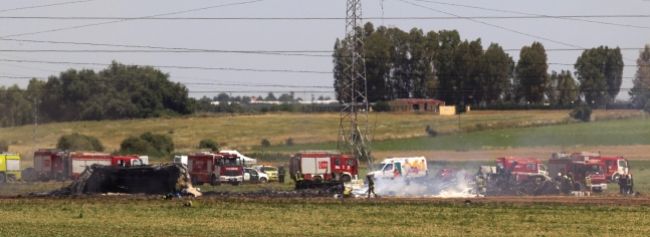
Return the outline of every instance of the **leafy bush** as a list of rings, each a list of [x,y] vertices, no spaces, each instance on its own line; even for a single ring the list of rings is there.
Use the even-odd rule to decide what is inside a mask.
[[[149,155],[152,154],[156,154],[157,152],[150,143],[138,137],[129,137],[122,141],[120,145],[120,153],[125,154],[145,154]]]
[[[161,134],[153,134],[149,132],[141,134],[139,137],[131,137],[124,139],[120,145],[120,153],[125,154],[144,154],[155,157],[161,157],[166,156],[170,154],[174,151],[174,145],[172,140],[170,136]]]
[[[289,138],[285,141],[285,145],[288,146],[292,146],[294,145],[294,141],[293,138]]]
[[[373,111],[378,112],[386,112],[390,111],[390,105],[385,101],[378,101],[372,106],[373,110]]]
[[[6,141],[2,140],[0,140],[0,152],[6,152],[8,151],[9,145]]]
[[[211,139],[204,139],[199,142],[199,148],[202,149],[209,149],[214,152],[218,152],[220,149],[218,143]]]
[[[582,103],[578,105],[570,112],[570,116],[575,119],[585,122],[589,122],[591,117],[592,109],[587,104]]]
[[[167,154],[171,154],[174,150],[174,144],[171,137],[169,135],[159,134],[153,134],[149,132],[148,132],[141,134],[140,138],[150,143],[153,147],[155,149],[165,155]]]
[[[261,140],[261,146],[264,147],[270,147],[271,145],[270,141],[267,139],[265,138]]]
[[[428,136],[432,137],[436,137],[438,134],[438,132],[433,129],[430,125],[427,125],[425,129],[425,133],[426,132]]]
[[[94,137],[75,133],[72,134],[66,135],[61,136],[58,141],[57,146],[58,149],[66,150],[85,151],[104,151],[104,146],[98,139]]]

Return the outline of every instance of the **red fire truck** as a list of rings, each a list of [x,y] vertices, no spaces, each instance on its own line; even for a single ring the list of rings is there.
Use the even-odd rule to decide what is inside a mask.
[[[144,165],[148,164],[148,157],[141,157],[133,155],[125,156],[113,156],[107,153],[87,152],[66,152],[55,149],[39,149],[34,154],[34,162],[33,173],[28,175],[33,180],[41,180],[46,181],[52,179],[62,180],[71,178],[76,180],[87,167],[95,164],[109,166],[125,166]]]
[[[603,156],[598,153],[581,152],[570,154],[577,159],[581,159],[598,161],[602,165],[604,174],[609,182],[617,182],[622,175],[626,175],[630,174],[630,170],[628,161],[624,157],[620,156]]]
[[[321,184],[327,185],[332,183],[332,185],[350,181],[358,178],[358,160],[349,155],[326,152],[305,152],[303,153],[299,153],[291,157],[289,170],[292,178],[296,183],[296,188],[306,188]]]
[[[234,185],[241,184],[244,180],[244,169],[245,163],[243,159],[236,154],[222,153],[214,154],[216,153],[197,153],[188,155],[188,166],[190,175],[193,183],[199,185],[205,183],[209,183],[212,185],[218,185],[222,183],[230,183]]]
[[[531,178],[548,177],[548,173],[546,167],[542,162],[535,158],[523,157],[501,157],[496,159],[497,167],[496,166],[497,173],[501,173],[509,175],[513,177],[515,181],[521,182],[527,180]]]
[[[188,167],[188,171],[190,175],[193,184],[200,185],[204,183],[209,183],[216,186],[219,182],[219,178],[220,172],[218,168],[218,163],[222,156],[217,154],[211,153],[195,153],[187,156]]]
[[[553,175],[560,177],[567,175],[573,182],[579,185],[573,189],[579,189],[584,188],[596,192],[601,192],[607,188],[607,179],[604,172],[604,168],[600,161],[591,159],[586,156],[576,155],[575,153],[570,155],[562,153],[554,153],[549,162],[549,172]]]
[[[477,190],[484,190],[479,192],[489,195],[539,195],[553,192],[554,185],[548,175],[546,167],[541,161],[535,158],[523,157],[501,157],[496,159],[496,166],[481,166],[476,177]]]
[[[223,157],[218,164],[220,167],[220,172],[219,181],[222,183],[230,183],[234,185],[241,184],[244,180],[244,169],[245,163],[243,159],[236,154],[226,153],[219,153]]]

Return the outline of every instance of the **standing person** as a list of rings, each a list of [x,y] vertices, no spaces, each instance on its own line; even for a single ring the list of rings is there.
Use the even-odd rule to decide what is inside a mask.
[[[627,176],[625,175],[621,175],[623,176],[620,176],[618,181],[619,189],[619,193],[623,195],[625,195],[627,191],[627,186],[626,188],[627,182]]]
[[[371,193],[374,197],[377,197],[374,190],[374,180],[372,176],[373,175],[367,175],[366,178],[366,180],[368,184],[367,198],[369,198],[371,197]]]
[[[626,194],[630,194],[630,195],[634,193],[633,188],[633,180],[631,174],[627,174],[626,177]]]
[[[284,167],[283,166],[279,166],[278,171],[278,179],[279,183],[284,183],[285,176],[285,172],[286,172]]]

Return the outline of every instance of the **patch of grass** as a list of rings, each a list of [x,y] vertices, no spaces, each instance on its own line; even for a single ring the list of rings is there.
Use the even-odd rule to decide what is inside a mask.
[[[208,138],[221,142],[227,147],[248,151],[258,146],[261,139],[266,138],[273,144],[283,144],[288,137],[292,138],[295,145],[331,142],[337,141],[339,122],[339,113],[302,114],[298,113],[273,113],[260,115],[227,115],[221,114],[205,116],[200,115],[183,117],[102,121],[89,121],[43,124],[38,126],[36,144],[33,143],[33,125],[7,128],[0,128],[2,139],[11,143],[10,150],[21,154],[26,157],[31,157],[33,147],[40,148],[54,147],[59,136],[75,132],[95,137],[101,140],[109,152],[119,150],[120,142],[130,136],[137,136],[148,131],[157,134],[167,133],[172,137],[177,152],[193,151],[200,140]],[[425,127],[429,125],[442,135],[458,132],[458,116],[437,116],[430,114],[398,113],[370,113],[369,120],[372,138],[378,140],[400,139],[426,136]],[[530,110],[528,111],[475,111],[461,116],[461,130],[466,131],[493,129],[508,127],[522,127],[564,123],[569,121],[568,110]],[[596,119],[608,119],[641,116],[638,111],[627,110],[611,111],[594,111]]]
[[[278,199],[256,200],[230,199],[201,199],[193,201],[193,207],[183,207],[184,201],[175,200],[169,201],[154,199],[115,198],[78,199],[11,199],[0,200],[0,213],[3,217],[3,223],[0,227],[1,234],[9,236],[215,236],[324,236],[505,236],[554,236],[613,235],[632,236],[650,232],[650,219],[646,217],[650,208],[645,206],[614,206],[604,209],[581,205],[532,204],[526,205],[488,204],[467,205],[444,203],[404,201],[383,202],[379,201],[357,201],[343,202],[332,200],[286,200]],[[624,220],[625,224],[610,220]]]
[[[627,145],[650,144],[650,120],[642,118],[614,120],[586,123],[576,123],[535,127],[498,129],[456,134],[434,137],[420,137],[400,139],[379,140],[372,142],[372,149],[380,151],[436,150],[474,150],[494,148],[521,147],[562,146],[587,145]],[[271,151],[294,151],[314,149],[336,149],[336,143],[330,141],[329,143],[303,144],[292,147],[278,146],[270,148]]]

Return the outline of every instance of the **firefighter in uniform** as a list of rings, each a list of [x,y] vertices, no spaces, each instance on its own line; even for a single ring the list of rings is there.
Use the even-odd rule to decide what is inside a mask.
[[[278,169],[278,179],[279,183],[284,183],[285,175],[286,172],[284,167],[282,166],[281,165]]]
[[[486,182],[484,177],[481,173],[479,176],[478,174],[476,178],[477,192],[477,196],[480,195],[485,195],[486,193]]]
[[[627,189],[626,184],[627,186],[627,176],[625,175],[621,175],[618,181],[619,189],[619,193],[623,195],[627,194]]]
[[[367,174],[366,179],[368,183],[367,198],[369,198],[371,197],[371,193],[374,197],[378,197],[377,196],[374,190],[374,185],[375,185],[373,176],[372,175],[368,175]]]
[[[485,195],[486,189],[486,181],[483,173],[481,168],[479,167],[478,171],[475,178],[476,190],[476,195],[478,196],[481,194]]]
[[[629,174],[628,174],[624,176],[626,176],[626,186],[625,184],[626,190],[626,194],[633,194],[633,180],[631,175]]]

